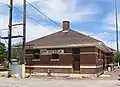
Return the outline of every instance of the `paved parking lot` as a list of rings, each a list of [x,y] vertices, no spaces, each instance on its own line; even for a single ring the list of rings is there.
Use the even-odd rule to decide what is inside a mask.
[[[111,80],[115,80],[120,79],[120,69],[117,69],[117,67],[114,71],[106,72],[105,75],[110,75],[110,77],[108,78],[97,78],[100,79]]]
[[[10,78],[0,77],[0,87],[120,87],[120,81],[118,79],[119,77],[118,76],[120,73],[120,69],[116,69],[113,71],[104,73],[107,75],[110,75],[110,77],[103,77],[91,78],[77,79],[79,78],[74,79],[72,78],[56,77],[44,77],[36,76],[25,79],[15,78]]]
[[[4,78],[0,77],[0,87],[120,87],[120,82],[117,80],[88,80],[72,79],[67,80],[63,79],[37,79],[33,78],[25,79],[21,79],[15,78],[17,79],[9,78]]]

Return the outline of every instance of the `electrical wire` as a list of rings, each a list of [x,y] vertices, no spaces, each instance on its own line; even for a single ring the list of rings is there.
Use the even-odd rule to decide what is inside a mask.
[[[41,24],[40,22],[33,18],[27,15],[26,15],[28,19],[30,19],[41,25],[46,28],[48,28],[46,26]],[[31,75],[31,64],[30,62],[30,66],[29,75],[25,78],[29,78]],[[18,10],[22,13],[24,12],[18,9],[20,8],[18,8],[14,6],[13,7]],[[10,28],[5,28],[7,29],[0,29],[2,30],[6,30]],[[3,4],[9,7],[9,5],[2,3]],[[6,43],[8,42],[6,41],[5,39]]]
[[[27,18],[32,20],[44,27],[50,30],[49,28],[48,28],[39,21],[27,15],[26,16]],[[18,8],[14,6],[13,7],[18,10],[22,13],[24,12],[22,11]]]
[[[0,31],[7,30],[10,28],[3,28],[5,29],[0,29]],[[19,27],[14,27],[11,29],[15,29]]]
[[[61,28],[61,26],[50,18],[43,13],[33,5],[27,1],[26,1],[28,4],[41,14],[45,17],[51,21],[59,27]]]
[[[27,15],[26,15],[28,19],[32,20],[44,27],[50,30],[49,28],[44,25],[39,21]],[[14,6],[12,7],[14,8],[21,12],[22,13],[24,12],[22,11],[18,8]],[[10,8],[11,7],[7,4],[0,2],[0,3],[5,5]],[[7,28],[5,29],[0,29],[1,30],[7,30]]]
[[[0,2],[0,4],[2,4],[8,7],[9,8],[11,7],[9,5],[2,2]]]

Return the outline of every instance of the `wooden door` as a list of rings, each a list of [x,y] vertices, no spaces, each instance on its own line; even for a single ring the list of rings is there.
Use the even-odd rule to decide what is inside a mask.
[[[72,49],[73,61],[73,72],[76,73],[80,73],[80,49],[78,48],[74,48]]]

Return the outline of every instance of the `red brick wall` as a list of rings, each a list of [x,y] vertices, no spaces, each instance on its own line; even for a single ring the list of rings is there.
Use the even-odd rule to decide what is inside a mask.
[[[72,69],[62,69],[58,68],[60,69],[57,69],[53,68],[55,69],[43,68],[32,68],[31,70],[33,74],[33,72],[42,73],[47,73],[49,69],[50,71],[51,69],[51,73],[69,73],[67,74],[72,73]],[[29,68],[25,68],[28,69],[29,71]],[[28,71],[27,70],[27,72],[28,72]]]
[[[96,69],[80,69],[80,73],[83,74],[96,74]]]
[[[96,50],[96,48],[94,47],[81,47],[80,50],[80,52],[95,52]]]
[[[80,65],[88,65],[86,66],[91,65],[96,65],[96,54],[92,55],[94,54],[85,54],[87,55],[83,54],[85,55],[80,55]]]
[[[104,52],[100,50],[98,51],[99,50],[95,47],[81,47],[80,49],[80,53],[83,52],[81,53],[90,52],[96,53],[95,52],[97,53],[98,52],[100,53],[96,54],[80,54],[80,66],[91,66],[102,65],[103,63],[103,61],[101,60],[98,61],[98,59],[102,59],[103,57]],[[73,61],[72,52],[72,48],[65,48],[64,51],[65,53],[69,53],[67,54],[60,54],[59,57],[59,61],[54,61],[56,62],[50,61],[50,55],[40,55],[40,61],[36,62],[33,62],[34,65],[41,65],[46,66],[53,65],[57,66],[55,65],[64,66],[72,66]],[[103,67],[99,69],[80,69],[80,73],[87,74],[93,74],[101,72],[103,69]],[[52,69],[53,72],[72,72],[72,70],[70,69]],[[33,71],[44,72],[45,72],[49,69],[33,69]]]

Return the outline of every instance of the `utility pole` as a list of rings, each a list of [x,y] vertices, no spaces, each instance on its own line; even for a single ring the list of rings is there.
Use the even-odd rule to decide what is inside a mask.
[[[23,19],[23,39],[22,52],[23,53],[22,56],[21,60],[21,64],[25,64],[25,48],[26,36],[26,0],[24,0],[24,6]]]
[[[115,10],[116,22],[116,42],[117,50],[117,54],[119,52],[119,48],[118,37],[118,21],[117,8],[117,1],[115,0]],[[118,69],[119,67],[119,57],[118,59]]]
[[[9,26],[8,39],[8,66],[9,70],[8,73],[8,77],[11,77],[11,69],[10,71],[11,63],[11,43],[12,29],[12,16],[13,4],[13,0],[10,0],[10,5],[9,18],[9,25],[7,26]]]
[[[12,29],[12,16],[13,4],[13,0],[10,0],[10,6],[9,19],[9,26],[8,24],[9,28],[8,39],[8,62],[9,60],[8,67],[10,71],[11,61],[11,43]],[[11,75],[9,70],[8,75],[9,78]]]
[[[23,19],[23,23],[17,24],[12,24],[12,16],[13,4],[13,0],[10,0],[10,8],[9,23],[9,32],[8,37],[0,37],[2,39],[8,39],[8,56],[9,66],[10,72],[8,73],[8,77],[10,77],[12,73],[19,73],[22,78],[25,78],[25,49],[26,35],[26,0],[24,0],[24,6]],[[21,55],[23,56],[20,58],[20,65],[16,65],[12,64],[11,57],[11,44],[12,38],[21,38],[22,37],[23,38],[22,53]],[[19,26],[22,25],[23,27],[23,35],[21,36],[22,35],[18,35],[12,36],[12,26]],[[14,68],[12,68],[10,67],[15,67],[20,69],[19,72]]]
[[[22,78],[25,78],[25,49],[26,35],[26,0],[24,0],[24,6],[23,19],[23,39],[22,52],[22,57],[20,62],[22,67],[21,70],[22,76],[21,74]]]
[[[117,8],[117,4],[116,0],[115,1],[115,8],[116,20],[116,40],[117,48],[117,52],[119,52],[119,47],[118,44],[119,46],[118,41],[118,19]]]
[[[11,42],[12,30],[12,16],[13,4],[13,0],[10,0],[10,10],[9,15],[10,13],[9,18],[9,31],[8,38],[9,36],[8,41],[8,59],[10,64],[11,62]]]

